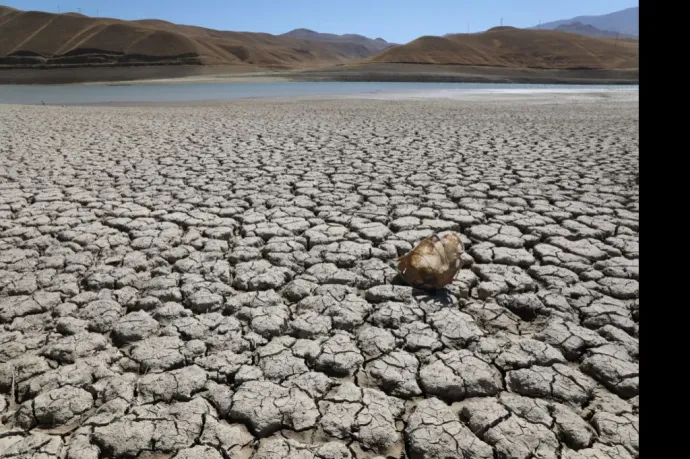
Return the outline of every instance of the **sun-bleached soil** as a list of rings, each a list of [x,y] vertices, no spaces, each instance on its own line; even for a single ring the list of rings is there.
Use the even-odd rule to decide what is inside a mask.
[[[99,107],[0,106],[0,458],[159,458],[344,459],[348,458],[471,459],[515,458],[610,459],[638,457],[639,355],[639,228],[638,103],[634,98],[604,95],[589,98],[551,99],[381,100],[245,101],[197,106]],[[433,294],[406,287],[396,275],[395,260],[422,238],[443,230],[459,231],[465,244],[464,265],[453,284]]]

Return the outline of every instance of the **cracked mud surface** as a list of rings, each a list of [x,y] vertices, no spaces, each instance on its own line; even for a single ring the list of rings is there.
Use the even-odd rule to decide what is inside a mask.
[[[81,459],[112,458],[304,459],[393,458],[421,459],[634,458],[639,457],[639,250],[638,103],[611,97],[594,102],[539,104],[528,101],[408,102],[340,100],[291,103],[252,101],[201,107],[0,107],[0,458]],[[396,274],[395,260],[423,238],[444,229],[460,232],[465,244],[464,265],[452,285],[434,294],[405,287]]]

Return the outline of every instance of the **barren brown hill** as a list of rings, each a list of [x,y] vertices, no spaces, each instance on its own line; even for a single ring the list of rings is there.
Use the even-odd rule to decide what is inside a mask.
[[[502,67],[564,69],[619,69],[639,67],[639,44],[628,42],[624,44],[607,39],[600,39],[551,30],[536,30],[518,29],[511,27],[498,27],[482,33],[449,35],[444,37],[424,36],[408,44],[388,49],[368,59],[369,62],[394,63],[447,64]]]
[[[127,21],[104,18],[94,18],[73,14],[55,14],[32,11],[23,11],[0,6],[0,67],[43,67],[95,65],[175,64],[245,64],[263,67],[291,68],[343,63],[372,56],[372,51],[354,42],[332,42],[316,41],[259,33],[220,31],[191,26],[180,25],[158,20]]]

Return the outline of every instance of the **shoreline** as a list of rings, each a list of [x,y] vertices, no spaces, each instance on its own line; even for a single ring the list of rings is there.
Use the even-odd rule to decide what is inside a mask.
[[[543,103],[580,102],[596,100],[631,102],[639,102],[639,87],[622,86],[615,88],[582,87],[520,88],[439,88],[430,83],[431,88],[405,88],[355,92],[327,93],[259,94],[250,92],[243,96],[228,98],[217,97],[211,98],[166,100],[160,99],[89,100],[36,102],[0,102],[1,105],[64,107],[205,107],[239,103],[301,103],[355,100],[365,101],[412,102],[431,102],[435,101],[464,102],[530,101]]]
[[[622,89],[590,89],[500,90],[419,91],[379,93],[303,95],[281,96],[251,96],[233,99],[227,99],[187,101],[132,101],[110,102],[91,102],[68,104],[45,104],[49,107],[154,108],[165,109],[215,107],[234,105],[274,104],[323,104],[358,101],[369,103],[395,103],[399,102],[440,104],[447,103],[470,103],[474,104],[495,103],[561,104],[588,103],[597,100],[604,100],[619,103],[639,103],[639,94],[637,89]]]
[[[595,85],[639,85],[639,69],[610,70],[592,69],[582,70],[513,68],[420,64],[353,64],[319,68],[284,70],[271,70],[237,66],[155,66],[98,68],[94,67],[39,69],[0,69],[0,85],[51,85],[70,84],[111,85],[243,83],[250,82],[417,82],[442,83],[477,83]]]

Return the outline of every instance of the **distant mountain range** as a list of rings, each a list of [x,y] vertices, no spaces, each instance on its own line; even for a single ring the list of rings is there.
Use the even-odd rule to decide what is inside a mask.
[[[541,29],[548,29],[553,24],[555,30],[535,30],[498,27],[482,33],[448,35],[444,37],[425,36],[404,45],[391,44],[380,38],[374,39],[354,34],[336,35],[305,29],[296,29],[281,35],[216,30],[153,19],[130,21],[108,18],[95,18],[73,13],[57,14],[35,11],[26,11],[0,6],[0,68],[111,67],[182,65],[193,66],[233,66],[249,71],[255,69],[305,69],[356,63],[415,64],[433,64],[536,69],[638,69],[638,42],[625,40],[613,41],[610,30],[580,21],[544,24]],[[610,22],[618,13],[606,16]]]
[[[544,23],[539,26],[531,27],[531,29],[542,29],[551,30],[556,29],[560,26],[564,26],[577,23],[592,26],[602,31],[624,34],[636,37],[639,37],[639,6],[630,8],[603,15],[595,16],[579,16],[574,18]]]
[[[372,39],[361,35],[353,34],[348,34],[340,35],[325,33],[321,33],[305,28],[299,28],[281,35],[294,38],[317,41],[330,42],[349,42],[358,44],[363,46],[370,50],[373,54],[396,45],[381,38]]]
[[[637,40],[638,36],[611,31],[599,29],[591,25],[588,25],[578,22],[560,25],[553,30],[577,34],[597,38],[604,38],[633,39]]]

